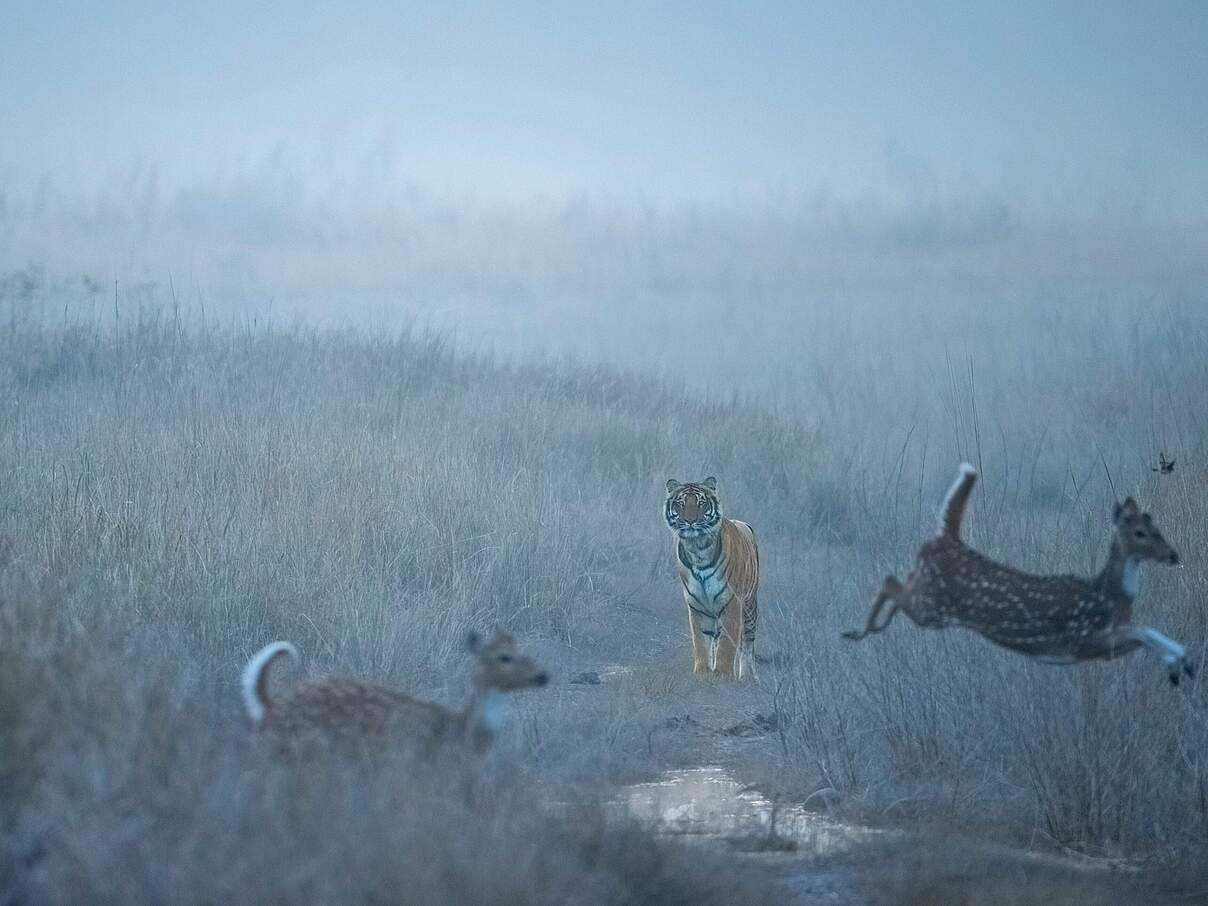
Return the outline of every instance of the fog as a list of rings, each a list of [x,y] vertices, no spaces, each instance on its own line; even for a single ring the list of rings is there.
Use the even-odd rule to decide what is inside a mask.
[[[719,4],[610,5],[608,9],[553,13],[540,4],[365,4],[355,13],[310,3],[285,6],[220,3],[172,11],[154,3],[130,3],[112,11],[71,3],[10,5],[3,42],[5,163],[36,179],[45,174],[96,189],[109,168],[155,168],[163,192],[203,186],[232,172],[260,179],[256,168],[282,146],[299,157],[303,183],[339,189],[348,178],[523,201],[598,192],[664,200],[775,197],[794,192],[999,194],[1033,213],[1114,207],[1122,213],[1201,220],[1204,206],[1205,14],[1196,3],[1018,4],[1009,11],[960,10],[944,3],[866,5],[766,3],[734,8]]]
[[[946,3],[608,4],[566,12],[541,5],[102,5],[9,3],[0,14],[0,740],[0,902],[790,903],[1149,903],[1196,899],[1208,888],[1208,707],[1203,589],[1208,585],[1208,90],[1208,7],[1191,3],[1016,4],[991,12]],[[477,700],[498,738],[481,760],[401,723],[382,745],[320,746],[299,761],[267,743],[239,692],[243,666],[272,640],[290,640],[301,656],[255,688],[264,712],[309,677],[336,675],[454,710]],[[758,541],[758,623],[748,677],[698,675],[666,510],[668,480],[713,477],[725,516],[749,522]],[[970,547],[1029,576],[981,566],[980,629],[1044,625],[1072,659],[1105,651],[1111,662],[1048,665],[911,610],[858,646],[845,641],[893,576],[908,577],[961,462],[979,471],[961,536]],[[510,632],[550,682],[516,695],[509,722],[479,682],[495,668],[465,648],[468,630]],[[1110,647],[1134,605],[1148,650]],[[1112,513],[1133,496],[1151,540]]]
[[[55,279],[85,274],[105,287],[173,287],[178,301],[254,315],[300,313],[317,320],[425,321],[502,352],[533,348],[535,323],[543,350],[632,359],[614,335],[585,342],[585,323],[604,322],[630,335],[666,331],[696,313],[775,300],[791,308],[846,294],[954,292],[987,300],[1004,286],[1186,284],[1202,279],[1208,254],[1208,15],[1196,4],[1015,4],[1010,11],[963,10],[941,3],[872,5],[853,12],[843,4],[669,5],[552,12],[538,4],[371,5],[351,13],[317,4],[180,8],[128,3],[116,10],[66,3],[10,5],[0,50],[0,270],[39,265]]]

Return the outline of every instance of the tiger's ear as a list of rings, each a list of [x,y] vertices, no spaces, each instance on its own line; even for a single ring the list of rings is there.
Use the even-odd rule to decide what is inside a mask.
[[[667,480],[666,485],[666,489],[669,494],[672,493],[680,487],[682,484],[675,479],[673,478]]]
[[[701,484],[713,492],[717,489],[717,479],[713,476],[708,476]]]

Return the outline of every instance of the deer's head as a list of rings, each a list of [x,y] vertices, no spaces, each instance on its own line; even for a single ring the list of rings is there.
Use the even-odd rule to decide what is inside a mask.
[[[474,683],[479,689],[505,692],[546,685],[549,680],[548,674],[529,657],[520,653],[513,638],[508,634],[498,631],[488,642],[473,631],[467,637],[467,648],[477,658],[478,664],[474,677]]]
[[[1129,497],[1121,504],[1117,504],[1114,514],[1117,542],[1126,558],[1138,561],[1150,560],[1173,565],[1180,565],[1179,555],[1166,540],[1154,522],[1150,514],[1141,512],[1133,498]]]

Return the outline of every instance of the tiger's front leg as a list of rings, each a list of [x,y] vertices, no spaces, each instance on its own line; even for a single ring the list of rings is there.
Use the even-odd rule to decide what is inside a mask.
[[[710,639],[702,633],[702,618],[689,608],[690,634],[693,652],[693,673],[710,673],[709,657],[710,651]]]
[[[738,647],[742,637],[742,609],[739,601],[733,599],[725,609],[721,618],[717,621],[716,660],[715,672],[722,677],[737,678]]]

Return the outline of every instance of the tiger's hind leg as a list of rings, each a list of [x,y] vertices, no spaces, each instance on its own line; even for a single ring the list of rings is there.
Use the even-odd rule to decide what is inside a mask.
[[[758,615],[757,599],[753,597],[744,603],[742,610],[743,617],[742,636],[742,642],[739,652],[739,658],[737,674],[740,679],[749,671],[753,679],[757,679],[755,667],[757,661],[755,643],[755,633]]]
[[[863,631],[849,631],[842,633],[843,638],[853,641],[858,641],[873,633],[882,631],[889,625],[899,608],[896,598],[905,590],[901,582],[893,575],[888,575],[883,583],[882,588],[875,601]],[[889,610],[887,616],[878,624],[882,612],[887,606]]]

